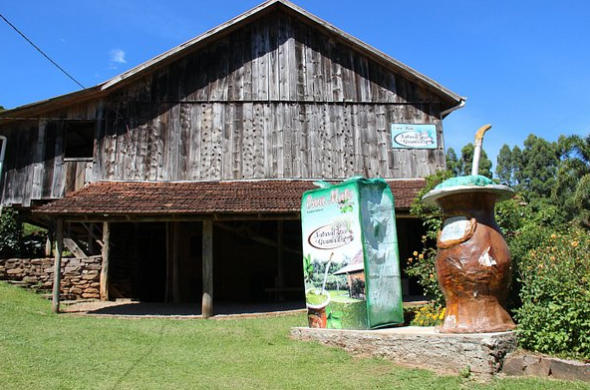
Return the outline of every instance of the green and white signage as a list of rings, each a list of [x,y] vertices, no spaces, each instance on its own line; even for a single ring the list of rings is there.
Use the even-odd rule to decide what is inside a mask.
[[[331,185],[306,192],[303,197],[301,213],[302,219],[304,275],[309,324],[312,327],[340,329],[372,329],[403,323],[402,296],[393,196],[387,183],[380,179],[355,178],[337,185]]]

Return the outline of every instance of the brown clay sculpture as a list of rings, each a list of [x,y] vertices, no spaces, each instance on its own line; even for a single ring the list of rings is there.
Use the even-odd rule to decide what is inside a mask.
[[[511,258],[509,250],[501,232],[494,219],[495,203],[512,197],[514,191],[508,187],[494,184],[490,179],[478,175],[475,168],[474,175],[449,179],[424,196],[423,201],[428,204],[437,205],[443,210],[444,216],[443,228],[438,235],[436,265],[438,282],[446,301],[446,309],[444,323],[438,330],[443,333],[475,333],[509,331],[516,326],[504,307],[511,279]],[[478,135],[482,138],[487,126],[479,130]],[[476,137],[476,155],[478,154]]]

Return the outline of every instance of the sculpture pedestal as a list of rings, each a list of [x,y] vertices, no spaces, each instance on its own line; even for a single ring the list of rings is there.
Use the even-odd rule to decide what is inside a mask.
[[[472,334],[445,334],[437,333],[434,327],[416,327],[410,326],[376,330],[351,330],[317,329],[299,327],[291,329],[291,337],[300,340],[315,340],[327,345],[341,347],[352,353],[385,358],[404,366],[431,369],[440,372],[458,374],[468,369],[472,375],[482,378],[488,378],[501,371],[505,355],[516,349],[516,334],[512,332]]]

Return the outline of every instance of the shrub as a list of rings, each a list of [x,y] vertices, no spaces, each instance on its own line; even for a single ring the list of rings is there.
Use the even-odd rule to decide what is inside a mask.
[[[31,225],[22,223],[18,214],[18,211],[12,208],[4,208],[0,217],[0,258],[29,257],[38,257],[44,255],[47,230]]]
[[[408,276],[415,277],[424,290],[424,295],[430,297],[433,304],[441,309],[444,306],[445,302],[436,277],[435,260],[437,250],[436,247],[436,238],[442,224],[442,220],[441,211],[435,207],[429,207],[423,204],[421,200],[423,196],[441,182],[453,175],[448,171],[438,171],[436,174],[426,177],[426,185],[417,195],[411,207],[411,213],[416,216],[422,219],[426,232],[422,239],[422,248],[413,252],[413,257],[408,259],[408,265],[405,271]]]
[[[22,230],[22,225],[18,220],[18,215],[17,211],[11,208],[3,208],[2,213],[0,216],[0,258],[6,258],[17,257],[21,255],[22,243],[21,244]]]
[[[443,321],[445,312],[445,308],[438,306],[433,303],[429,303],[429,304],[418,307],[414,307],[408,308],[404,310],[404,314],[406,322],[413,326],[441,326]]]
[[[523,305],[515,311],[519,327],[519,342],[523,348],[535,351],[575,358],[590,358],[590,262],[587,257],[590,250],[590,236],[587,231],[580,228],[573,227],[564,233],[536,234],[536,247],[528,251],[520,260],[519,281],[521,285],[520,297]]]
[[[421,252],[413,251],[413,257],[407,259],[408,265],[405,271],[407,275],[417,278],[419,284],[422,286],[424,295],[430,298],[432,304],[439,308],[444,307],[445,303],[444,297],[440,289],[436,275],[435,261],[436,255],[436,247],[428,245],[429,240],[428,235],[422,237],[423,248]]]

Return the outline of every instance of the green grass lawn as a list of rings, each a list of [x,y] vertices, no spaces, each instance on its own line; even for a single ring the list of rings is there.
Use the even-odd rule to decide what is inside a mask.
[[[400,368],[385,360],[353,357],[339,349],[322,346],[316,343],[291,340],[288,336],[290,327],[304,325],[304,315],[258,319],[218,320],[112,319],[50,314],[50,303],[29,292],[0,282],[0,389],[315,389],[590,389],[589,385],[531,379],[498,379],[488,383],[480,383],[457,376],[440,376],[425,370]]]

